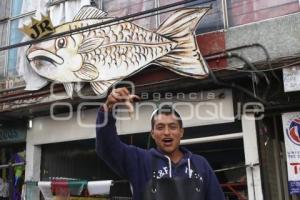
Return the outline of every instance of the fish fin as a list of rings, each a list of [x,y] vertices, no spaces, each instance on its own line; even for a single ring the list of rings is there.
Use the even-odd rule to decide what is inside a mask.
[[[114,80],[105,80],[94,82],[90,82],[92,88],[94,92],[98,95],[102,95],[106,94],[106,93],[111,86],[119,80],[120,79],[116,79]]]
[[[97,69],[94,65],[88,63],[84,63],[80,69],[79,70],[74,72],[75,75],[79,78],[86,81],[90,81],[96,79],[99,75],[99,73]]]
[[[65,90],[68,96],[71,98],[73,97],[74,87],[74,83],[63,83]]]
[[[94,37],[96,38],[91,38],[84,40],[80,46],[79,45],[78,53],[87,53],[92,51],[99,47],[103,42],[105,40],[101,37]]]
[[[76,15],[73,19],[73,21],[78,21],[88,19],[97,19],[105,17],[107,14],[107,13],[103,11],[98,9],[98,8],[91,6],[90,6],[86,5],[88,6],[83,6]]]
[[[206,63],[201,54],[194,35],[195,30],[200,20],[206,13],[210,8],[208,7],[195,7],[191,8],[184,8],[176,12],[164,21],[161,25],[156,32],[172,40],[177,43],[176,47],[172,51],[166,55],[156,60],[155,63],[167,68],[177,73],[185,76],[189,76],[200,79],[206,77],[209,72]]]

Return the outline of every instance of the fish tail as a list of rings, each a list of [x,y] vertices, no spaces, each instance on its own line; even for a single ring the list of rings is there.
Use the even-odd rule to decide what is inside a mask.
[[[166,55],[156,60],[155,63],[167,68],[179,74],[187,76],[191,76],[195,78],[202,78],[207,76],[209,71],[206,62],[203,58],[201,54],[198,46],[196,40],[194,32],[200,20],[210,8],[208,7],[194,7],[192,8],[184,8],[176,12],[172,15],[165,21],[161,25],[156,32],[160,34],[177,43],[176,47],[172,50]]]

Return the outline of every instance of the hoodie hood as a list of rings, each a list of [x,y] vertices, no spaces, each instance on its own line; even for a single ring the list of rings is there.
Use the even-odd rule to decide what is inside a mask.
[[[166,177],[168,175],[169,178],[172,178],[174,175],[181,174],[185,173],[187,177],[191,178],[193,171],[191,167],[191,158],[192,154],[190,151],[183,147],[179,147],[180,151],[182,152],[184,156],[183,157],[176,166],[174,165],[169,157],[161,152],[159,149],[155,149],[155,148],[150,149],[150,153],[159,161],[156,162],[157,166],[156,166],[159,176],[158,178]]]
[[[166,159],[166,155],[158,149],[156,148],[151,148],[150,150],[151,154],[160,158],[165,159]],[[179,150],[184,154],[183,159],[188,158],[190,158],[192,154],[189,150],[184,147],[179,147]]]

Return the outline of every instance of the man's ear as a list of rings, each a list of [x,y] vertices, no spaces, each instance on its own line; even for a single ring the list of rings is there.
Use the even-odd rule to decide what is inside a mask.
[[[180,130],[180,138],[182,138],[184,133],[184,129],[182,127]]]
[[[152,138],[153,140],[154,138],[154,131],[152,129],[150,133]]]

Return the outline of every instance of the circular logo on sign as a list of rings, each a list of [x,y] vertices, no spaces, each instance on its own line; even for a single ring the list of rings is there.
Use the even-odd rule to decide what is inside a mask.
[[[295,144],[300,145],[300,118],[296,118],[298,119],[294,119],[290,122],[289,129],[287,132],[287,134],[290,140]]]

